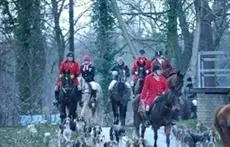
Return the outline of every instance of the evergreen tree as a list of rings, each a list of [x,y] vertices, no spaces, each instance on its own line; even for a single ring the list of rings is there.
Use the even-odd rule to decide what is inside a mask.
[[[19,91],[19,95],[21,102],[20,108],[21,114],[27,114],[38,113],[41,107],[41,103],[40,96],[42,88],[43,75],[45,68],[45,56],[44,41],[41,28],[41,15],[40,8],[41,0],[18,0],[16,6],[17,14],[18,14],[16,23],[17,25],[14,30],[17,42],[16,57],[17,62],[16,71],[16,77],[18,85]]]
[[[113,31],[114,21],[111,10],[109,6],[111,1],[107,0],[94,0],[93,3],[93,9],[92,20],[97,35],[96,42],[96,50],[94,53],[95,57],[95,63],[97,70],[101,76],[102,77],[100,81],[100,83],[102,87],[104,95],[103,102],[102,102],[105,113],[109,113],[108,94],[107,96],[109,83],[111,80],[111,76],[109,73],[110,68],[113,66],[113,63],[115,55],[116,55],[115,50],[112,45],[112,37],[111,32]]]

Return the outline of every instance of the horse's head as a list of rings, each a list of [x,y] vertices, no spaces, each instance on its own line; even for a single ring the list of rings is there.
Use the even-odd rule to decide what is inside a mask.
[[[117,82],[118,81],[120,83],[125,83],[126,80],[125,71],[124,69],[119,69],[118,74]]]
[[[168,101],[169,104],[173,104],[172,105],[175,109],[179,109],[179,103],[180,105],[179,98],[182,94],[183,81],[184,75],[179,72],[178,72],[174,75],[173,75],[168,79],[171,87],[170,92],[171,90],[171,95],[169,96],[167,101]]]
[[[144,64],[142,65],[143,64],[139,65],[138,72],[138,79],[140,80],[144,80],[144,79],[146,75],[147,74],[145,69]]]
[[[71,95],[73,90],[74,90],[74,85],[73,81],[70,76],[70,73],[68,72],[64,72],[64,73],[61,79],[62,82],[61,89],[64,95]]]
[[[65,73],[64,71],[62,78],[61,79],[63,88],[64,87],[69,87],[74,84],[73,83],[73,82],[70,76],[70,74],[67,70]]]
[[[169,87],[173,90],[174,90],[175,93],[178,97],[182,95],[182,90],[184,81],[183,78],[184,80],[184,75],[180,73],[180,71],[177,72],[177,73],[173,75],[168,78]]]

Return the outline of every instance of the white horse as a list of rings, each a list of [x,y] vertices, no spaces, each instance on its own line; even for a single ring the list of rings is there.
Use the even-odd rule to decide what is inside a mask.
[[[78,79],[80,83],[80,87],[82,92],[82,96],[83,106],[80,112],[80,116],[84,118],[88,126],[90,124],[94,125],[100,123],[101,120],[99,115],[100,103],[100,99],[101,99],[103,95],[102,94],[102,89],[98,82],[93,81],[89,83],[88,84],[82,76],[81,75]],[[93,96],[91,92],[90,85],[93,91],[94,89],[96,92],[96,97]]]

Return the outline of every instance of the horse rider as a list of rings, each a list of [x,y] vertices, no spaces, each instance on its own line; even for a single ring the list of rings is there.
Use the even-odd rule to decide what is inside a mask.
[[[70,52],[67,53],[66,57],[67,58],[63,60],[60,65],[59,70],[59,74],[58,78],[56,82],[55,91],[55,96],[56,102],[53,104],[57,105],[60,104],[60,97],[59,99],[60,88],[62,83],[61,78],[62,78],[64,73],[67,72],[70,74],[70,78],[73,80],[74,86],[75,84],[78,91],[80,98],[81,96],[80,91],[80,87],[79,82],[77,78],[80,74],[80,69],[79,64],[78,62],[74,60],[74,53],[70,51]]]
[[[166,78],[167,78],[176,73],[176,71],[173,67],[169,60],[163,56],[162,51],[158,50],[157,50],[155,54],[155,57],[152,62],[152,67],[154,67],[156,65],[160,65],[163,71],[162,75]]]
[[[88,84],[90,88],[92,96],[95,97],[96,97],[96,90],[93,90],[91,85],[90,82],[94,81],[95,71],[95,67],[93,64],[92,66],[91,57],[87,54],[86,53],[83,57],[83,64],[81,66],[81,72],[82,76]]]
[[[145,51],[141,49],[139,52],[140,54],[140,56],[135,59],[132,66],[132,80],[131,85],[133,93],[135,94],[135,86],[137,82],[139,73],[143,71],[144,69],[144,76],[145,76],[150,73],[151,69],[151,65],[149,60],[145,57]]]
[[[117,63],[116,64],[110,71],[112,74],[114,78],[109,85],[109,88],[107,89],[112,90],[114,86],[117,82],[119,80],[122,82],[124,82],[127,87],[127,88],[131,88],[130,84],[125,80],[130,76],[130,74],[129,69],[127,65],[126,66],[122,57],[118,57],[117,59]],[[122,79],[118,79],[121,77]]]
[[[159,65],[155,65],[152,69],[152,73],[146,76],[143,88],[140,96],[141,100],[141,105],[145,107],[144,108],[146,113],[146,125],[150,124],[149,123],[148,116],[150,109],[151,106],[158,97],[162,95],[168,91],[168,82],[166,78],[162,75],[162,71],[163,72],[160,66]]]

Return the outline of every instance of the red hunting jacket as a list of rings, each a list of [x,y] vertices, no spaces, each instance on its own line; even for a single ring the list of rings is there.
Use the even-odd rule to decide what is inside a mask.
[[[144,61],[145,69],[145,70],[149,70],[150,73],[151,69],[151,62],[145,57],[139,57],[136,59],[135,60],[133,63],[132,67],[132,71],[133,75],[134,75],[133,80],[137,80],[138,77],[136,77],[138,76],[133,73],[138,72],[139,64],[140,60],[143,60]]]
[[[67,60],[63,60],[60,65],[59,72],[59,74],[63,74],[65,71],[69,71],[70,73],[70,75],[74,75],[75,76],[74,80],[73,78],[74,84],[78,85],[79,83],[77,79],[77,76],[80,75],[81,71],[80,73],[80,68],[78,62],[76,61],[71,62],[73,63],[68,63],[68,62]],[[56,83],[56,84],[59,88],[61,85],[61,80],[59,77]]]
[[[147,105],[151,106],[151,105],[155,100],[156,96],[160,96],[161,95],[168,90],[168,82],[164,76],[161,76],[159,80],[158,80],[151,74],[150,74],[146,76],[143,88],[141,94],[141,100],[143,100],[146,106]]]
[[[163,75],[166,79],[167,78],[171,75],[175,73],[176,73],[175,69],[173,68],[170,62],[170,61],[163,57],[158,58],[160,57],[157,58],[159,59],[158,61],[156,57],[152,62],[152,66],[151,64],[152,67],[156,65],[160,65],[163,71]]]

